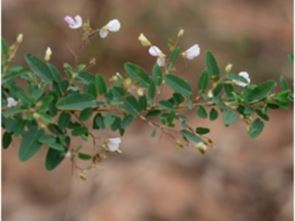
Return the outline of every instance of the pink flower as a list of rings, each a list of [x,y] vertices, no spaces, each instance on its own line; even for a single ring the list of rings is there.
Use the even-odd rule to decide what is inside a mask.
[[[65,20],[69,27],[69,28],[73,29],[77,29],[81,28],[83,24],[82,17],[80,15],[76,15],[74,18],[70,16],[65,16],[64,19]]]
[[[108,36],[109,32],[118,32],[120,30],[121,26],[121,25],[118,19],[114,19],[110,21],[107,24],[101,28],[99,33],[101,38],[106,38]]]
[[[151,46],[149,49],[149,54],[152,56],[157,57],[157,64],[161,67],[165,66],[166,60],[166,55],[156,46]]]
[[[200,55],[200,48],[198,44],[196,44],[192,46],[188,49],[182,53],[183,56],[189,60],[192,60]]]

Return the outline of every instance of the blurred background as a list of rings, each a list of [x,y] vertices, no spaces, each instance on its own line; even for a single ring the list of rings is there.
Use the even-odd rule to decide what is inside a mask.
[[[122,147],[123,155],[109,158],[101,164],[98,170],[89,173],[87,181],[80,180],[78,174],[72,174],[70,163],[66,160],[54,172],[47,172],[44,168],[45,150],[40,151],[33,159],[25,163],[20,163],[17,158],[18,144],[17,140],[8,150],[2,151],[2,203],[3,221],[96,221],[100,220],[113,221],[230,221],[292,221],[293,197],[293,110],[274,111],[262,135],[257,140],[251,140],[247,137],[245,125],[241,122],[225,129],[220,120],[213,123],[191,118],[194,125],[206,124],[212,128],[211,137],[216,141],[216,147],[203,156],[193,149],[176,150],[174,143],[164,136],[155,138],[150,137],[150,128],[138,122],[127,131]],[[93,27],[100,27],[113,18],[118,18],[122,24],[122,30],[118,33],[113,33],[106,39],[94,38],[91,43],[82,53],[82,61],[87,63],[90,58],[95,57],[98,63],[90,70],[108,77],[118,72],[123,72],[123,63],[127,61],[135,62],[149,70],[155,61],[137,41],[138,35],[142,32],[154,43],[165,51],[168,38],[176,34],[180,28],[185,28],[185,34],[180,44],[184,50],[195,43],[200,45],[202,52],[200,57],[192,62],[182,61],[178,62],[178,72],[193,83],[204,66],[204,51],[209,50],[214,52],[221,67],[233,62],[235,71],[248,71],[251,75],[252,81],[257,83],[270,78],[277,79],[283,74],[292,82],[293,67],[288,61],[288,55],[293,51],[293,0],[151,0],[147,1],[137,0],[122,1],[118,0],[3,0],[2,34],[8,42],[13,43],[18,33],[24,33],[24,40],[16,62],[23,63],[22,53],[30,52],[42,56],[49,45],[53,50],[52,61],[60,67],[64,61],[72,64],[76,64],[71,51],[77,51],[79,47],[79,36],[77,31],[68,29],[63,19],[64,15],[74,15],[79,14],[84,18],[89,18]]]

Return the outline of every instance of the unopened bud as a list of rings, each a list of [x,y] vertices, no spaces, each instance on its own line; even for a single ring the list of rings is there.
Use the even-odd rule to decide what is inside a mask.
[[[233,65],[231,64],[227,64],[225,68],[225,70],[227,73],[231,72]]]
[[[209,98],[213,98],[213,94],[212,90],[209,90],[207,94],[207,95]]]
[[[138,38],[138,39],[140,42],[144,47],[148,47],[151,46],[151,42],[147,39],[143,33],[141,33]]]
[[[121,74],[117,72],[116,75],[112,76],[112,80],[115,81],[116,81],[122,78]]]
[[[138,88],[137,91],[137,95],[139,96],[143,96],[144,94],[144,89],[142,88]]]
[[[16,39],[16,42],[19,44],[23,42],[23,34],[21,33],[19,34],[18,35]]]
[[[184,34],[184,29],[180,29],[177,35],[178,38],[183,36]]]
[[[200,142],[195,145],[195,146],[199,151],[201,154],[205,154],[207,150],[207,146],[202,142]]]
[[[50,47],[47,47],[44,58],[45,61],[49,61],[51,57],[52,53],[52,51]]]

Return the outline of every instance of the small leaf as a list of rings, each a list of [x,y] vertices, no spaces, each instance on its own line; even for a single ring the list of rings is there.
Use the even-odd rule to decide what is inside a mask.
[[[206,63],[208,74],[213,78],[217,80],[219,79],[219,70],[217,62],[215,58],[212,53],[213,52],[208,51],[206,54]]]
[[[186,138],[186,139],[195,143],[203,142],[201,138],[192,132],[184,129],[182,130],[181,131],[182,136]]]
[[[58,109],[63,110],[82,110],[86,108],[91,108],[96,107],[98,106],[95,97],[92,96],[94,95],[88,94],[71,94],[67,96],[62,98],[58,101],[56,105]]]
[[[191,87],[188,82],[183,79],[179,77],[174,75],[168,74],[169,75],[165,75],[165,80],[168,85],[176,92],[181,94],[186,97],[192,95],[192,91]]]
[[[154,83],[159,86],[160,85],[162,84],[163,78],[163,73],[159,65],[157,64],[156,63],[153,67],[152,71],[152,75],[151,77]]]
[[[218,113],[216,109],[214,108],[213,107],[210,111],[209,115],[209,119],[212,121],[216,120],[218,117]]]
[[[176,47],[171,54],[171,56],[169,58],[168,64],[171,65],[173,65],[177,60],[180,54],[180,48]]]
[[[46,157],[45,166],[48,171],[50,171],[54,169],[64,160],[65,156],[64,152],[58,151],[54,149],[49,148]]]
[[[12,133],[10,133],[6,131],[3,135],[2,142],[3,148],[6,149],[8,148],[12,140]]]
[[[84,160],[88,160],[92,159],[92,156],[88,154],[84,153],[80,153],[82,152],[78,153],[78,155],[79,159]]]
[[[85,108],[80,114],[79,118],[81,121],[85,121],[89,119],[92,115],[93,110],[91,109],[93,108]]]
[[[289,88],[287,80],[285,76],[281,75],[280,78],[280,84],[281,90],[288,90]]]
[[[130,95],[129,95],[125,100],[123,104],[123,107],[126,111],[134,116],[137,116],[139,114],[140,110],[139,105],[135,97],[134,97]]]
[[[45,83],[51,83],[55,80],[55,76],[53,76],[50,69],[47,65],[47,64],[37,57],[31,54],[27,54],[25,57],[25,60],[34,73],[40,77],[43,81]]]
[[[66,129],[71,121],[71,117],[70,113],[66,112],[62,112],[59,117],[58,124],[59,128],[62,130]]]
[[[196,129],[196,133],[200,135],[202,135],[206,134],[210,132],[210,129],[208,128],[201,127],[197,127]]]
[[[276,82],[271,80],[269,80],[263,83],[253,87],[254,88],[246,88],[244,91],[243,96],[245,100],[245,101],[249,102],[253,102],[258,101],[262,99],[266,98],[267,95],[275,88],[276,84]]]
[[[97,93],[98,94],[102,95],[105,94],[106,94],[107,90],[107,86],[105,81],[103,77],[99,75],[95,75],[95,85]]]
[[[126,63],[124,66],[124,68],[130,78],[135,81],[139,83],[143,86],[148,87],[150,83],[150,79],[149,77],[142,68],[137,65],[136,65],[132,63]]]
[[[38,141],[39,137],[41,137],[43,133],[43,130],[41,130],[36,126],[31,126],[28,131],[23,134],[23,138],[19,151],[19,159],[22,161],[26,161],[33,157],[41,147],[43,145],[39,142]]]
[[[201,118],[202,118],[206,119],[208,116],[206,109],[205,110],[204,106],[199,106],[199,107],[197,111],[197,115]]]
[[[223,120],[225,125],[227,126],[233,123],[237,120],[237,115],[234,111],[228,110],[226,110],[223,114]]]
[[[228,79],[232,81],[236,81],[241,82],[247,84],[249,83],[247,79],[237,74],[230,73],[226,75],[225,74],[226,79]]]
[[[198,87],[199,87],[199,91],[202,93],[206,91],[209,81],[209,75],[207,71],[203,71],[200,77]]]
[[[253,139],[255,138],[263,131],[264,125],[263,121],[261,121],[258,117],[250,126],[249,130],[248,131],[249,136]]]

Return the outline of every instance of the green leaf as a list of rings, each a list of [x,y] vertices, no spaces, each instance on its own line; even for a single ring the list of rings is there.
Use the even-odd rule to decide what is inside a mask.
[[[101,113],[97,113],[94,118],[93,121],[93,129],[104,129],[104,127],[105,129],[104,118]]]
[[[81,125],[77,126],[72,130],[72,135],[74,136],[78,136],[87,135],[88,133],[88,129],[85,127]]]
[[[157,64],[156,63],[153,67],[152,71],[152,75],[151,77],[154,83],[159,86],[160,85],[162,84],[163,78],[163,73],[159,65]]]
[[[230,73],[226,75],[225,74],[225,78],[230,80],[232,81],[236,81],[248,84],[249,82],[243,77],[237,74]]]
[[[25,54],[25,60],[26,62],[34,73],[41,78],[41,80],[45,83],[53,83],[51,82],[55,80],[55,78],[52,74],[50,69],[47,65],[47,64],[37,57],[31,54],[27,54],[26,56]]]
[[[139,114],[140,110],[139,105],[135,97],[130,95],[124,100],[123,107],[126,111],[134,116],[137,116]]]
[[[210,132],[210,129],[208,128],[201,127],[197,127],[196,129],[196,133],[200,135],[202,135],[206,134]]]
[[[5,39],[2,38],[1,41],[1,52],[3,61],[5,61],[8,57],[9,48],[7,42],[6,43]]]
[[[209,115],[209,119],[212,121],[216,120],[218,117],[218,113],[216,109],[214,108],[213,107],[210,111]]]
[[[90,94],[71,94],[62,98],[57,102],[56,107],[61,110],[82,110],[86,108],[91,108],[96,107],[98,106],[96,100],[94,96]]]
[[[246,88],[243,93],[243,96],[246,102],[253,102],[258,101],[267,97],[267,96],[276,86],[276,82],[272,80],[268,80],[268,81],[253,87]]]
[[[53,136],[48,134],[43,134],[38,140],[39,142],[43,144],[47,144],[49,147],[58,151],[64,151],[64,149],[63,145],[57,142],[56,137]]]
[[[250,126],[249,131],[248,129],[248,134],[252,139],[256,138],[263,130],[264,126],[263,120],[262,122],[258,117]]]
[[[26,161],[28,160],[36,154],[41,147],[43,145],[39,142],[38,141],[39,137],[41,137],[43,133],[43,130],[39,129],[37,126],[33,126],[29,128],[27,132],[23,133],[23,138],[19,151],[19,159],[22,161]]]
[[[84,108],[86,109],[82,110],[82,112],[81,112],[79,117],[80,121],[85,121],[89,119],[92,115],[93,111],[92,108]]]
[[[10,133],[6,131],[3,135],[2,142],[3,148],[6,149],[8,148],[12,140],[12,133]]]
[[[168,64],[171,65],[173,65],[177,60],[180,54],[180,48],[176,47],[171,54],[171,56],[169,58]]]
[[[71,117],[70,113],[66,112],[62,112],[59,117],[58,124],[59,128],[62,130],[66,129],[70,123],[71,121]]]
[[[95,85],[97,93],[98,94],[102,95],[105,94],[106,94],[107,90],[107,86],[105,81],[103,77],[99,75],[95,75]]]
[[[198,110],[197,111],[197,115],[201,118],[206,119],[208,116],[206,109],[205,110],[204,106],[199,106]]]
[[[211,53],[213,52],[208,51],[206,54],[206,64],[208,73],[213,79],[218,80],[219,78],[219,70],[217,62],[213,54]]]
[[[281,75],[280,78],[279,82],[280,82],[281,91],[282,90],[288,90],[289,88],[287,80],[285,76]]]
[[[207,71],[203,71],[200,77],[198,85],[199,89],[199,90],[201,93],[205,92],[208,86],[209,80],[209,75]]]
[[[48,171],[50,171],[54,169],[63,161],[65,157],[65,153],[60,151],[58,151],[54,149],[49,148],[46,157],[45,166]]]
[[[132,63],[125,63],[124,68],[130,78],[135,81],[146,87],[148,87],[150,84],[150,79],[149,77],[142,68],[137,65],[136,65]]]
[[[192,132],[184,129],[182,130],[181,131],[182,136],[186,138],[186,139],[195,143],[203,142],[201,138]]]
[[[237,120],[237,114],[233,111],[229,110],[225,110],[227,111],[223,112],[223,120],[225,125],[227,126],[233,123]]]
[[[165,75],[165,80],[168,85],[176,92],[181,94],[186,97],[186,96],[190,96],[192,95],[192,91],[191,87],[188,82],[179,77],[174,75],[168,74],[169,75]]]
[[[79,159],[84,160],[88,160],[92,159],[92,156],[88,154],[84,153],[80,153],[82,152],[78,153],[78,155]]]

